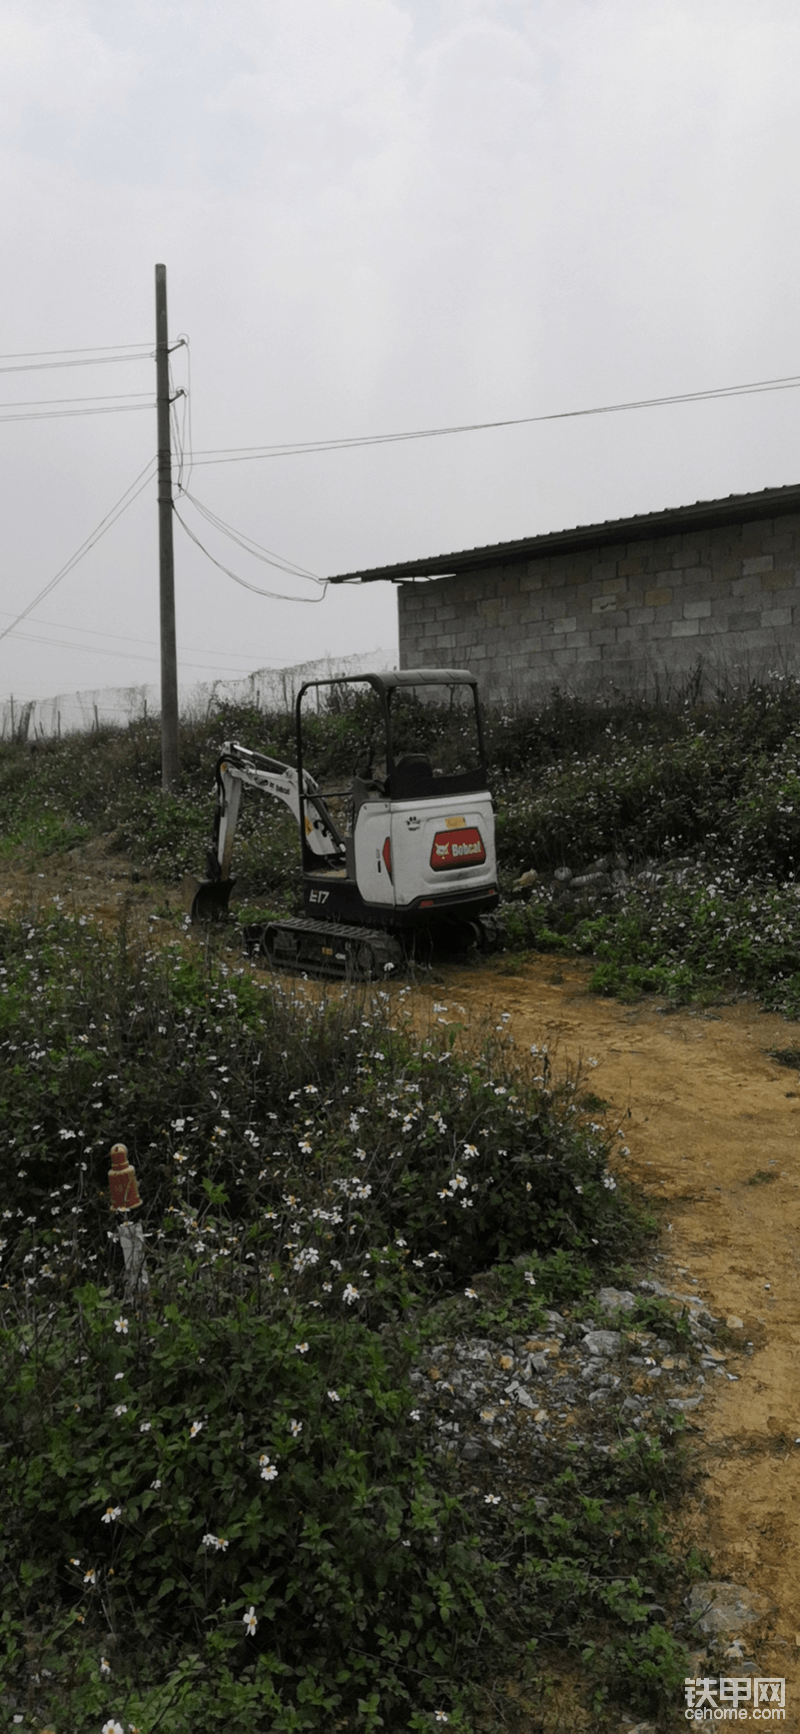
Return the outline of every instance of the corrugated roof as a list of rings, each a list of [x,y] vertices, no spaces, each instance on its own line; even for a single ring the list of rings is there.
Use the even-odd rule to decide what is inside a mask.
[[[552,553],[565,553],[616,543],[647,539],[656,534],[685,533],[747,520],[770,518],[800,511],[800,483],[751,493],[730,495],[725,498],[557,531],[447,554],[440,554],[330,577],[330,583],[389,581],[399,582],[415,578],[465,573],[522,558],[536,558]]]

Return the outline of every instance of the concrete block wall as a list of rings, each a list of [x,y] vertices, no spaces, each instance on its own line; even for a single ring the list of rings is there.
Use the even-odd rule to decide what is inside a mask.
[[[555,684],[573,691],[606,680],[637,689],[678,682],[702,663],[708,673],[759,673],[796,667],[800,645],[800,516],[795,514],[567,553],[550,553],[445,578],[402,583],[399,587],[400,666],[468,666],[479,675],[486,696],[513,698],[547,693]]]

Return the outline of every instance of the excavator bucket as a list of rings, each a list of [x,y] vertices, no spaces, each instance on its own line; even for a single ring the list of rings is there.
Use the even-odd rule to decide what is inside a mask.
[[[235,883],[235,879],[199,881],[192,876],[186,876],[183,885],[183,901],[185,910],[190,916],[192,921],[210,921],[220,919],[227,914],[230,895]]]

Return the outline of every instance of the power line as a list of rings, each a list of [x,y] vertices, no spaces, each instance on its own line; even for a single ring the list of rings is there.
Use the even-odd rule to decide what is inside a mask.
[[[176,387],[171,363],[168,355],[168,364],[170,424],[174,449],[177,454],[178,470],[174,485],[179,493],[183,491],[182,484],[185,454],[188,392],[182,388]],[[178,401],[183,398],[183,411],[181,419],[178,413]],[[186,344],[188,348],[188,338]]]
[[[13,632],[15,640],[54,646],[59,649],[92,655],[103,655],[126,661],[134,660],[157,664],[160,660],[159,656],[143,652],[132,651],[128,653],[111,650],[101,646],[89,646],[22,632]],[[188,662],[182,654],[179,661],[183,669],[195,669],[205,673],[220,674],[220,663],[216,660],[211,663]],[[247,678],[250,668],[237,668],[229,663],[223,666],[232,675],[238,678]],[[210,651],[204,654],[213,655]],[[253,659],[242,659],[249,662]]]
[[[251,592],[269,599],[314,604],[323,601],[328,586],[327,581],[315,579],[315,582],[322,585],[320,595],[312,597],[305,597],[272,592],[255,585],[241,577],[215,558],[189,527],[173,503],[174,514],[190,539],[214,566],[239,585]]]
[[[155,459],[151,457],[147,464],[116,503],[70,558],[27,606],[13,620],[9,626],[0,630],[0,640],[10,635],[14,630],[88,553],[128,508],[149,483],[155,470]]]
[[[0,361],[35,359],[56,356],[102,355],[115,351],[147,350],[152,354],[152,342],[148,343],[135,343],[104,346],[90,346],[82,348],[71,348],[46,351],[22,352],[11,352],[7,354],[0,354]]]
[[[0,414],[0,422],[17,422],[50,419],[60,419],[138,411],[155,408],[155,401],[150,394],[141,394],[149,397],[148,403],[137,403],[119,404],[94,408],[55,410],[42,410],[31,413]]]
[[[70,632],[77,632],[96,638],[110,639],[128,644],[137,643],[153,648],[157,648],[157,640],[140,638],[128,633],[120,634],[85,628],[74,623],[56,622],[39,617],[29,618],[29,624],[40,625]],[[60,645],[64,640],[38,637],[30,633],[12,632],[12,636],[29,641]],[[103,654],[107,647],[103,645],[75,645],[70,648],[84,649],[89,653]],[[183,647],[186,652],[212,656],[215,652],[205,647],[197,647],[187,645]],[[250,664],[251,658],[248,653],[234,653],[228,652],[246,663]],[[0,615],[8,617],[10,611],[0,610]]]
[[[158,662],[158,656],[143,652],[130,651],[128,653],[114,650],[104,646],[86,645],[71,643],[67,640],[52,638],[42,635],[27,633],[23,631],[14,631],[12,635],[16,641],[24,641],[53,646],[65,650],[70,650],[91,655],[103,655],[116,659]]]
[[[202,674],[212,675],[215,682],[223,679],[246,680],[250,678],[251,673],[260,671],[245,670],[216,661],[212,664],[187,662],[181,657],[181,670],[195,670]],[[54,702],[52,694],[48,692],[41,694],[23,696],[16,690],[14,694],[15,701],[22,703],[43,703]],[[135,657],[135,659],[159,664],[159,657]],[[0,693],[0,703],[8,701],[12,695],[8,693]],[[103,691],[103,687],[88,690]],[[65,648],[80,649],[79,645]],[[69,698],[71,694],[58,695]],[[281,672],[269,669],[265,672]],[[20,637],[27,636],[21,633]]]
[[[287,560],[248,537],[245,533],[236,530],[203,504],[185,488],[182,494],[208,522],[227,536],[246,552],[259,559],[264,563],[273,566],[289,575],[307,579],[319,585],[325,585],[327,581],[307,569]]]
[[[152,392],[130,392],[122,393],[118,392],[110,394],[90,394],[86,396],[79,397],[36,400],[16,400],[0,401],[0,410],[15,408],[27,408],[73,404],[81,404],[102,402],[116,400],[122,397],[129,398],[152,398]]]
[[[706,401],[717,401],[775,391],[796,389],[800,384],[800,375],[723,387],[530,416],[452,425],[398,432],[249,447],[214,448],[194,453],[195,464],[221,464],[309,454],[437,438],[456,434],[499,429]]]
[[[798,388],[800,374],[704,390],[522,417],[380,434],[252,447],[216,448],[193,454],[190,421],[188,426],[189,474],[193,463],[231,463],[396,443],[637,410],[732,398]],[[241,587],[270,599],[312,603],[323,600],[328,581],[268,550],[214,514],[183,487],[183,496],[216,528],[252,556],[290,575],[309,580],[322,587],[319,597],[291,596],[266,590],[247,581],[219,561],[208,550],[173,506],[174,512],[186,534],[213,565]],[[156,462],[152,458],[131,486],[71,558],[0,635],[0,641],[9,635],[80,561],[146,487]],[[30,361],[23,351],[19,366],[0,366],[0,373],[153,358],[152,347],[141,345],[146,354],[81,351],[27,352],[72,359]],[[149,393],[108,394],[148,398],[148,403],[113,404],[108,407],[97,399],[32,400],[42,404],[92,404],[82,408],[41,408],[34,414],[0,415],[0,421],[50,419],[68,416],[111,413],[153,407]],[[184,467],[187,425],[185,405],[183,427],[179,429],[177,411],[173,411],[180,476]],[[183,338],[173,347],[188,346],[188,339]],[[18,359],[9,355],[0,361]]]
[[[132,362],[153,359],[154,353],[151,345],[147,353],[127,353],[115,355],[88,355],[83,359],[65,359],[50,361],[27,361],[9,366],[4,365],[0,366],[0,373],[46,370],[97,365],[111,365],[120,362]]]
[[[186,434],[188,446],[188,468],[185,488],[191,482],[193,463],[192,395],[191,366],[191,348],[189,336],[185,334],[179,334],[178,343],[186,347],[187,387],[184,400],[184,430]],[[184,452],[181,450],[181,483]]]

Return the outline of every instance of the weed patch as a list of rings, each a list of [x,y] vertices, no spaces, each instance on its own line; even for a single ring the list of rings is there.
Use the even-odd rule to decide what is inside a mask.
[[[647,1244],[653,1226],[608,1168],[616,1134],[582,1108],[583,1080],[555,1076],[545,1053],[521,1070],[501,1027],[473,1059],[457,1056],[452,1028],[414,1038],[402,992],[342,991],[325,1001],[214,954],[189,958],[180,944],[152,950],[122,929],[113,938],[56,910],[49,919],[1,927],[0,1099],[5,1135],[0,1347],[3,1690],[19,1714],[82,1730],[109,1719],[174,1729],[429,1728],[439,1710],[455,1726],[477,1728],[481,1689],[500,1652],[519,1656],[522,1674],[571,1651],[601,1697],[612,1688],[654,1704],[671,1694],[685,1662],[662,1611],[679,1592],[681,1571],[665,1543],[663,1502],[680,1482],[680,1429],[674,1417],[638,1436],[622,1419],[601,1457],[555,1438],[537,1440],[529,1484],[493,1486],[416,1419],[414,1374],[434,1328],[501,1341],[543,1330],[550,1307],[591,1309],[593,1291]],[[107,1192],[108,1145],[124,1135],[140,1185],[149,1286],[124,1300],[122,1257]]]

